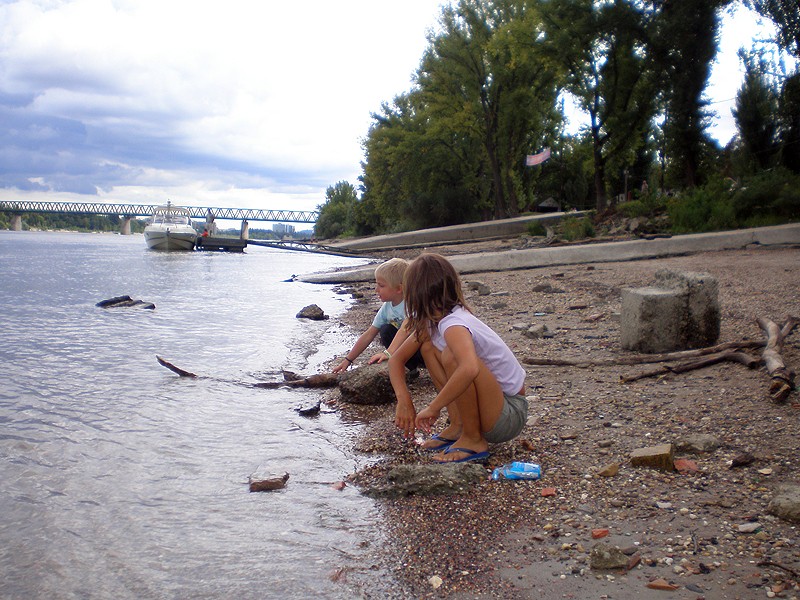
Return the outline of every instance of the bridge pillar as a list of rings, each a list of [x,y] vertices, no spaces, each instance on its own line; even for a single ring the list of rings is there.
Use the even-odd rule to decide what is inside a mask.
[[[249,238],[249,225],[248,221],[242,219],[242,223],[240,233],[240,239],[244,240],[248,240]]]
[[[126,216],[122,218],[120,226],[120,235],[131,235],[131,221],[132,217]]]
[[[22,216],[17,214],[14,215],[12,215],[11,222],[11,231],[22,231]]]

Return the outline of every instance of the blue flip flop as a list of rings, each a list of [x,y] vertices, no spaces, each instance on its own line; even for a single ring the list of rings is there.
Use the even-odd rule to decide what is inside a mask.
[[[454,447],[452,446],[445,451],[444,454],[459,452],[467,454],[464,458],[448,461],[438,460],[433,462],[440,464],[442,464],[472,462],[484,462],[490,457],[490,453],[487,451],[479,452],[466,448]]]
[[[447,451],[453,444],[456,440],[447,439],[443,437],[438,434],[434,434],[428,439],[443,442],[442,444],[436,447],[424,447],[420,449],[431,452]]]

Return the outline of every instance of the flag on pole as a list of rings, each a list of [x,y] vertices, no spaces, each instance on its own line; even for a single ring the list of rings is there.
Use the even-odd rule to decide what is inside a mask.
[[[551,152],[549,148],[545,148],[542,152],[534,155],[527,155],[525,165],[528,166],[535,166],[540,164],[544,162],[550,158]]]

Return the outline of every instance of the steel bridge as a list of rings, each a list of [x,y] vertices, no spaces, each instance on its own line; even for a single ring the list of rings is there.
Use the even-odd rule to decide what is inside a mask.
[[[21,215],[27,213],[114,215],[123,218],[122,233],[130,233],[130,219],[137,217],[150,217],[157,205],[98,203],[83,203],[44,201],[0,201],[0,210],[14,214],[12,229],[21,229]],[[319,215],[317,211],[267,210],[254,209],[189,206],[180,205],[190,211],[192,218],[211,220],[221,219],[246,221],[260,221],[302,223],[315,223]]]

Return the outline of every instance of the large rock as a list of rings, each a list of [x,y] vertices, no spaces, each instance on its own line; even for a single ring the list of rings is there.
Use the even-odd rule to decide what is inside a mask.
[[[475,485],[487,479],[488,475],[486,468],[478,464],[469,462],[453,464],[425,464],[401,465],[394,468],[388,473],[386,483],[363,489],[364,494],[373,497],[393,498],[414,495],[423,495],[462,494],[466,493]]]
[[[788,521],[800,523],[800,485],[796,484],[788,484],[778,488],[777,493],[770,502],[767,510],[772,514]]]
[[[384,364],[368,365],[348,371],[341,375],[338,383],[341,393],[342,401],[354,404],[371,405],[377,405],[393,403],[397,400],[389,378],[388,367]]]

